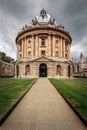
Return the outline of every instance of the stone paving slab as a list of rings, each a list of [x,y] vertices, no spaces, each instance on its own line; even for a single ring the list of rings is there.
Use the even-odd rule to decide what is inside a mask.
[[[0,130],[87,130],[87,129],[77,116],[61,96],[54,87],[49,81],[48,79],[44,78],[39,78],[38,80],[32,87],[29,91],[20,102],[10,115],[2,125],[0,128]]]

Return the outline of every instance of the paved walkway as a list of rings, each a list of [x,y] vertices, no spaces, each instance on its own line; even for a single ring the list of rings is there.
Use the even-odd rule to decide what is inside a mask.
[[[75,114],[72,110],[67,104],[57,91],[53,86],[48,80],[49,79],[44,78],[40,78],[33,86],[30,90],[20,102],[14,110],[3,124],[0,128],[0,130],[87,130],[87,129]]]

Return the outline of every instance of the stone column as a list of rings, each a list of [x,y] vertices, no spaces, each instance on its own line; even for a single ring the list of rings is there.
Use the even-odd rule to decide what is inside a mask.
[[[55,57],[55,36],[53,36],[53,57]]]
[[[34,41],[34,56],[36,57],[37,52],[36,51],[37,48],[36,43],[36,36],[35,34]]]
[[[19,60],[19,44],[18,42],[16,46],[17,48],[17,60]]]
[[[22,58],[24,58],[24,43],[25,39],[23,37],[22,42]]]
[[[64,39],[62,37],[62,58],[64,58]]]
[[[38,57],[38,49],[39,51],[38,46],[38,35],[36,35],[36,39],[35,46],[35,56]]]
[[[62,44],[62,57],[65,58],[65,39],[63,39]]]
[[[41,42],[41,38],[39,36],[39,58],[41,55],[40,50]]]
[[[59,36],[59,59],[61,56],[61,41]]]
[[[63,42],[64,46],[64,59],[65,57],[65,38]]]
[[[26,37],[26,58],[28,58],[28,37]]]
[[[27,56],[27,45],[26,47],[27,41],[27,40],[25,36],[24,45],[24,58],[28,57]]]
[[[60,56],[62,59],[62,38],[61,36],[60,48]]]
[[[48,48],[49,46],[48,52],[50,58],[51,56],[51,36],[49,34],[48,41]]]
[[[34,40],[34,35],[32,35],[32,39],[31,48],[31,56],[34,57],[34,43],[35,45]]]
[[[68,57],[70,60],[70,43],[68,43]]]
[[[51,57],[53,57],[53,36],[51,34]]]

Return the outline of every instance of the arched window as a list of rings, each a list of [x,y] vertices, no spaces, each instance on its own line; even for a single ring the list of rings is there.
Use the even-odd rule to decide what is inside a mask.
[[[29,40],[28,43],[28,48],[32,47],[31,46],[31,40]]]
[[[41,45],[44,46],[45,44],[45,40],[46,39],[42,38]]]
[[[20,54],[20,60],[22,58],[22,54]]]
[[[31,51],[28,51],[28,57],[31,57]]]
[[[70,77],[71,73],[71,68],[69,64],[68,69],[68,77]]]
[[[45,56],[45,50],[42,50],[41,52],[41,56]]]
[[[56,69],[56,73],[57,75],[61,75],[61,66],[59,65],[57,65]]]
[[[20,42],[19,46],[19,50],[21,53],[22,49],[22,42]]]
[[[27,65],[25,67],[25,75],[30,75],[30,67],[31,66]]]
[[[56,40],[56,43],[55,47],[58,48],[58,40]]]
[[[55,53],[56,58],[57,57],[59,57],[59,52],[57,50]]]
[[[68,57],[67,52],[65,55],[66,60]]]
[[[68,44],[66,42],[65,46],[65,50],[67,53],[68,49]]]

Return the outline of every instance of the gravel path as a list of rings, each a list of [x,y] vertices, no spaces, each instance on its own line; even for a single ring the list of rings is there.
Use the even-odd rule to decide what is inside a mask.
[[[36,82],[25,96],[20,102],[7,119],[0,128],[0,130],[87,130],[87,129],[80,120],[77,116],[68,105],[60,95],[54,87],[49,81],[47,78],[39,78],[37,82]]]

